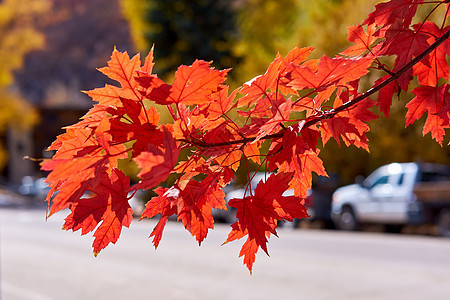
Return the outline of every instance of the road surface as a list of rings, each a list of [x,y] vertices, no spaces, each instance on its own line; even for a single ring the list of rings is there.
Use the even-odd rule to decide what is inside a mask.
[[[156,223],[152,220],[132,223],[130,229],[125,229],[116,245],[110,245],[95,258],[91,249],[92,237],[61,230],[64,213],[57,214],[46,221],[44,210],[0,209],[0,240],[1,300],[10,300],[149,299],[281,299],[409,299],[450,299],[450,240],[431,236],[393,235],[377,233],[350,233],[334,231],[279,229],[279,238],[271,237],[269,245],[270,258],[262,252],[258,253],[252,276],[242,264],[242,258],[238,258],[241,242],[235,242],[221,246],[229,231],[229,226],[218,224],[200,247],[179,223],[169,222],[159,249],[155,251],[147,237]]]

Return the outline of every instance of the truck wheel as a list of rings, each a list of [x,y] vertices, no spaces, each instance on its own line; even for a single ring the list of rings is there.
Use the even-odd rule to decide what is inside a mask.
[[[447,209],[442,209],[439,214],[437,220],[437,226],[439,236],[450,237],[450,209],[446,208]]]
[[[355,231],[358,229],[359,225],[356,219],[353,211],[351,207],[346,206],[342,208],[341,214],[339,216],[338,221],[336,225],[339,229],[344,230],[351,231]]]

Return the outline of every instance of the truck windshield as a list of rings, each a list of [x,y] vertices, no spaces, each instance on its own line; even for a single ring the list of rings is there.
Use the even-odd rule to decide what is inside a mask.
[[[366,183],[365,187],[369,189],[371,189],[375,186],[381,184],[387,184],[389,179],[389,176],[381,176],[373,182],[372,183],[368,182]]]

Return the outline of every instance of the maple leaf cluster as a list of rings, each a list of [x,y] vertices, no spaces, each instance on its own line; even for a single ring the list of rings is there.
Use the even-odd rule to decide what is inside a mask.
[[[157,194],[146,205],[141,218],[151,218],[160,214],[160,219],[150,235],[156,248],[160,242],[168,218],[174,214],[200,245],[214,225],[212,209],[227,209],[222,188],[230,183],[241,164],[248,168],[247,161],[251,160],[267,173],[267,180],[259,182],[255,190],[248,189],[244,198],[230,200],[228,205],[235,208],[238,221],[233,224],[225,243],[245,238],[240,254],[251,272],[257,251],[261,249],[267,253],[268,238],[276,232],[278,222],[308,217],[304,205],[307,189],[311,188],[313,173],[327,177],[323,163],[319,156],[320,151],[332,138],[339,144],[351,145],[368,150],[369,121],[379,117],[371,110],[377,105],[384,114],[389,115],[393,95],[412,86],[415,97],[407,104],[406,125],[410,125],[427,112],[423,134],[429,133],[442,145],[449,124],[450,108],[448,78],[449,28],[424,20],[412,25],[413,16],[424,1],[393,0],[378,5],[363,23],[349,27],[349,40],[353,45],[334,57],[323,56],[319,59],[308,59],[314,48],[294,48],[284,57],[278,54],[265,73],[258,76],[231,92],[225,83],[228,70],[215,70],[208,61],[197,60],[190,66],[180,66],[175,73],[172,85],[153,74],[153,49],[142,63],[139,55],[130,58],[127,53],[114,50],[107,67],[98,70],[121,85],[109,85],[86,92],[95,103],[90,111],[76,124],[69,126],[48,149],[57,151],[53,158],[42,163],[42,170],[50,171],[47,180],[52,189],[48,195],[49,215],[66,208],[71,211],[64,224],[65,229],[82,230],[82,234],[94,231],[93,249],[96,254],[119,238],[122,227],[130,225],[133,213],[128,201],[138,189],[153,190]],[[134,161],[140,169],[138,183],[132,186],[129,179],[118,167],[118,160]],[[360,80],[373,69],[386,73],[366,92],[360,93]],[[173,122],[162,124],[154,104],[167,107]],[[173,186],[162,185],[171,173],[177,175]],[[430,4],[437,8],[445,4],[448,16],[449,4],[439,2]],[[284,196],[284,191],[294,189],[294,196]],[[395,56],[394,64],[383,63]],[[377,92],[376,100],[370,99]]]

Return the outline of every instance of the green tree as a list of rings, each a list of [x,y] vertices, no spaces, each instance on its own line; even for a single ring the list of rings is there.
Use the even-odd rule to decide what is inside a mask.
[[[232,47],[236,38],[235,15],[233,10],[227,1],[204,0],[186,2],[181,0],[122,0],[122,7],[125,15],[129,21],[133,38],[139,51],[147,51],[155,44],[155,55],[162,59],[155,67],[159,70],[159,74],[164,74],[173,70],[181,64],[190,64],[196,59],[203,59],[209,61],[213,61],[213,65],[217,68],[227,68],[236,65],[238,59],[232,52]]]

